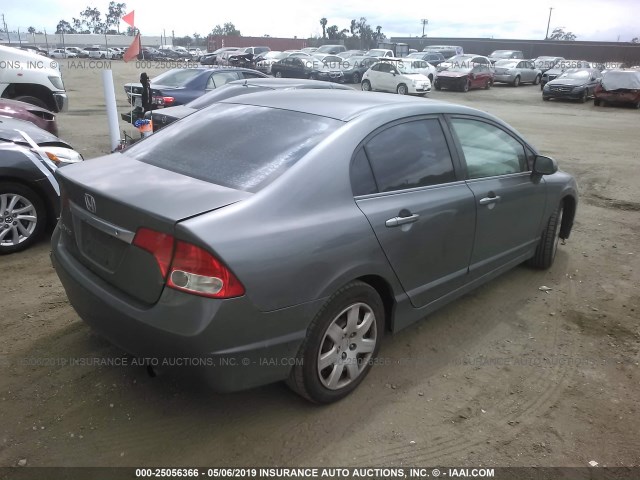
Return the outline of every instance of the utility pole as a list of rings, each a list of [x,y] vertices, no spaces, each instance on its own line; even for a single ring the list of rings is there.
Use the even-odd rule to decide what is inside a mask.
[[[421,20],[422,26],[422,37],[425,37],[425,28],[428,23],[428,19],[423,19]]]
[[[549,39],[548,38],[549,29],[550,25],[551,16],[553,8],[554,7],[550,7],[549,10],[549,15],[547,29],[545,37],[545,40]]]
[[[7,35],[9,45],[10,43],[11,45],[11,40],[7,25],[5,20],[5,16],[6,15],[2,14],[2,19],[4,27],[4,29]]]

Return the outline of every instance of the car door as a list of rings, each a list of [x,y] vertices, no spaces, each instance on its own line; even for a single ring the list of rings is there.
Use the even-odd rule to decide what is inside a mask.
[[[379,69],[378,74],[378,81],[379,89],[385,91],[396,92],[396,81],[397,71],[393,65],[387,62],[382,62]]]
[[[532,254],[539,240],[546,199],[546,184],[542,177],[531,175],[528,163],[529,151],[525,145],[510,132],[487,120],[471,116],[449,116],[449,120],[459,153],[466,171],[466,181],[475,198],[477,216],[474,245],[470,263],[470,274],[474,279],[506,265],[523,261]]]
[[[380,129],[368,137],[354,156],[351,167],[351,178],[357,205],[366,216],[388,260],[414,307],[423,307],[464,284],[467,279],[468,265],[472,249],[475,225],[475,204],[473,195],[461,177],[457,176],[449,146],[452,142],[442,120],[435,115],[393,123]]]
[[[303,63],[301,59],[297,58],[290,58],[290,61],[288,65],[289,72],[289,76],[293,78],[306,78],[307,74]]]

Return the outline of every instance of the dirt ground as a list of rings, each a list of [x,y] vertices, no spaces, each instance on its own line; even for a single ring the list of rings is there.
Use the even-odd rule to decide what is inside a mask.
[[[587,466],[591,460],[602,466],[640,466],[640,325],[640,242],[640,167],[640,112],[629,108],[604,108],[570,102],[543,102],[537,86],[496,86],[489,91],[433,92],[431,98],[469,105],[499,115],[579,180],[581,197],[574,232],[549,271],[538,271],[522,266],[394,336],[386,336],[380,354],[387,364],[377,365],[356,392],[337,404],[320,407],[307,403],[280,384],[235,394],[217,395],[187,380],[162,376],[150,379],[143,367],[99,366],[100,361],[124,354],[92,333],[73,311],[49,261],[47,239],[26,252],[0,258],[0,466],[13,466],[24,459],[29,466],[475,466]],[[60,134],[89,159],[109,150],[99,70],[62,66],[70,97],[70,111],[59,116]],[[127,109],[122,83],[136,80],[141,72],[132,64],[112,63],[120,112]],[[87,366],[61,365],[62,360],[85,359]],[[151,77],[159,72],[146,68]]]

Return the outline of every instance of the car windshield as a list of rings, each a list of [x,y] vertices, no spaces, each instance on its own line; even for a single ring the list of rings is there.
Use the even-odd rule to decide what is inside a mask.
[[[249,105],[220,103],[212,105],[166,127],[160,132],[138,142],[122,153],[137,160],[188,176],[231,188],[252,192],[259,191],[286,171],[325,138],[340,127],[343,122],[325,117],[292,111]]]
[[[397,62],[396,66],[401,73],[406,74],[412,74],[421,73],[419,69],[422,68],[426,68],[426,62],[412,62]],[[424,63],[424,66],[420,66],[421,63]]]
[[[498,50],[491,53],[490,56],[496,58],[502,58],[507,59],[512,55],[513,51],[502,50]]]
[[[284,58],[285,58],[289,55],[287,53],[276,51],[271,51],[267,53],[262,58],[266,60],[276,60]]]
[[[510,68],[515,68],[519,62],[520,61],[506,60],[500,60],[495,63],[496,68],[497,67]]]
[[[367,52],[368,55],[375,56],[384,56],[386,52],[386,50],[380,49],[372,49]]]
[[[568,70],[558,77],[560,79],[568,78],[571,79],[585,79],[589,78],[590,72],[585,70]]]
[[[334,45],[325,45],[320,47],[315,51],[318,53],[332,53],[330,52],[336,48],[336,46]]]
[[[197,69],[172,69],[152,79],[151,82],[157,85],[162,85],[170,87],[178,87],[182,86],[190,81],[201,73],[201,71]]]

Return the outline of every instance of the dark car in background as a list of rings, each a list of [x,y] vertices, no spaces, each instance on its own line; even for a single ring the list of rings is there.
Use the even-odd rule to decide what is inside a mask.
[[[137,56],[137,60],[146,60],[157,61],[166,60],[167,58],[163,52],[159,50],[152,47],[143,47],[139,54]]]
[[[350,56],[338,65],[343,74],[343,83],[350,83],[359,84],[364,73],[372,66],[380,60],[376,57],[362,56]]]
[[[626,104],[634,107],[640,110],[640,70],[611,70],[604,73],[600,84],[596,86],[594,93],[594,105],[598,106],[613,105],[621,105]]]
[[[543,100],[558,99],[567,99],[578,100],[584,103],[590,98],[594,96],[594,92],[596,88],[600,83],[602,76],[600,70],[589,68],[575,68],[573,69],[568,69],[556,78],[546,83],[543,89],[542,96]]]
[[[52,240],[52,262],[73,308],[91,328],[126,352],[172,366],[180,359],[198,359],[197,363],[181,362],[174,372],[201,375],[217,391],[233,391],[285,380],[299,395],[318,403],[336,402],[356,389],[374,365],[386,330],[397,332],[523,262],[545,270],[553,264],[560,241],[570,235],[577,204],[577,184],[571,175],[558,170],[556,161],[541,155],[508,124],[485,112],[453,104],[380,94],[329,90],[267,91],[228,99],[194,113],[191,121],[178,122],[118,153],[58,170],[63,210]]]
[[[316,52],[314,56],[301,58],[301,57],[290,56],[280,60],[272,64],[271,69],[272,75],[278,78],[318,78],[326,76],[329,77],[334,71],[334,77],[337,81],[341,75],[340,66],[345,60],[335,55],[323,55]]]
[[[490,89],[493,84],[494,78],[494,73],[489,64],[481,63],[472,63],[466,62],[449,67],[445,70],[438,72],[437,76],[434,83],[436,90],[446,89],[466,92],[470,90],[479,88]]]
[[[170,106],[186,104],[207,92],[235,80],[266,77],[266,75],[251,69],[228,67],[196,67],[194,68],[176,68],[163,73],[151,80],[151,90],[154,108],[161,108]],[[141,97],[143,86],[139,83],[128,83],[123,87],[131,103],[135,106]]]
[[[407,58],[412,58],[426,61],[435,67],[436,67],[441,63],[446,61],[446,59],[442,53],[433,51],[428,51],[426,52],[414,52],[409,54]]]
[[[30,122],[54,135],[58,135],[58,127],[56,117],[54,113],[46,109],[27,103],[10,99],[0,98],[0,116],[20,119]]]
[[[147,112],[146,117],[152,119],[153,131],[155,132],[168,125],[197,111],[216,103],[229,98],[262,91],[277,90],[310,89],[329,89],[352,90],[352,88],[335,83],[313,80],[274,78],[258,78],[254,79],[234,81],[212,91],[185,105],[166,108],[158,111]]]
[[[573,69],[580,68],[578,69],[592,68],[591,63],[583,60],[570,60],[562,59],[556,63],[553,67],[543,72],[540,84],[540,89],[543,90],[545,84],[548,82],[553,80],[569,69]]]
[[[235,47],[224,47],[218,49],[211,53],[203,54],[200,58],[200,64],[205,65],[216,65],[218,56],[222,53],[228,51],[234,51],[238,49]]]

